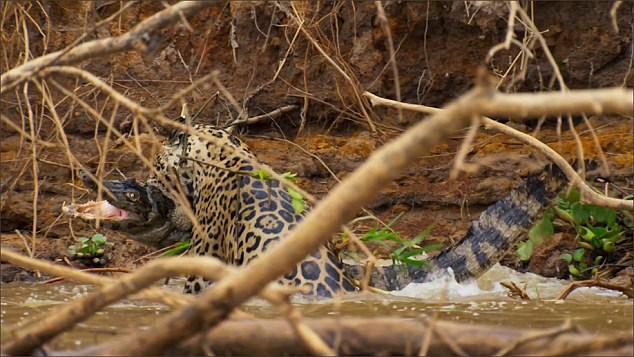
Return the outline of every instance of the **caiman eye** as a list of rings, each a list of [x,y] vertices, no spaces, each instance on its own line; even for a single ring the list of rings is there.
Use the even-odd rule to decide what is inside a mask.
[[[129,199],[135,201],[137,201],[139,198],[139,194],[135,192],[127,192],[126,194]]]

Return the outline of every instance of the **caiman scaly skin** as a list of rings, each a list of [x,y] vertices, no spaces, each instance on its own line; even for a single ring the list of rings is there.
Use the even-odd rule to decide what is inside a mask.
[[[401,289],[410,282],[423,283],[447,273],[448,268],[452,269],[455,279],[459,282],[478,277],[488,270],[519,242],[527,238],[527,232],[541,217],[558,193],[566,187],[568,182],[565,176],[557,166],[549,166],[541,174],[529,176],[523,185],[512,190],[508,196],[489,207],[482,213],[478,221],[473,222],[467,233],[460,240],[429,259],[427,269],[411,266],[391,266],[383,267],[384,274],[380,274],[375,268],[372,275],[372,281],[374,286],[388,290]],[[359,266],[347,266],[346,270],[353,276],[357,276],[363,272]]]

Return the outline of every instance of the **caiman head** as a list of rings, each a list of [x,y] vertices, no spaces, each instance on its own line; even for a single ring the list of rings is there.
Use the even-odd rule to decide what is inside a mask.
[[[181,206],[176,204],[174,200],[164,193],[157,187],[143,183],[132,178],[125,180],[105,180],[101,181],[102,195],[107,200],[97,201],[91,201],[81,204],[71,204],[63,207],[62,211],[67,215],[90,222],[99,220],[104,228],[125,232],[133,239],[141,243],[157,248],[163,248],[191,238],[192,225]],[[94,192],[97,192],[99,185],[84,173],[79,174],[85,185]]]

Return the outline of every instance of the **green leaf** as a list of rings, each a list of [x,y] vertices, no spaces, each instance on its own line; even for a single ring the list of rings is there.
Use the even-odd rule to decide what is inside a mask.
[[[303,196],[297,191],[290,187],[288,187],[287,190],[288,193],[291,198],[295,200],[302,200],[303,198]]]
[[[612,240],[612,241],[616,242],[623,232],[623,230],[621,226],[615,223],[615,224],[606,228],[606,233],[603,238]]]
[[[293,199],[292,202],[291,202],[296,214],[301,214],[304,210],[305,209],[304,204],[302,199]]]
[[[403,258],[405,259],[400,260],[404,263],[408,265],[415,266],[427,266],[429,263],[425,261],[420,261],[407,258]]]
[[[609,227],[613,226],[616,222],[617,214],[616,210],[610,210],[610,213],[607,219],[607,226]]]
[[[399,214],[396,217],[386,225],[386,228],[391,228],[394,223],[405,213],[403,212]]]
[[[410,249],[410,250],[396,254],[392,253],[400,259],[408,258],[415,255],[422,253],[422,251],[418,249]]]
[[[601,207],[592,205],[588,205],[588,210],[593,219],[594,219],[596,223],[607,224],[611,214],[615,214],[614,210],[610,208]]]
[[[568,268],[570,273],[575,276],[579,276],[581,275],[578,269],[573,265],[568,265]]]
[[[575,251],[573,255],[573,260],[580,263],[583,258],[585,253],[585,249],[584,248],[580,248],[576,250]]]
[[[297,174],[296,173],[286,172],[280,175],[282,176],[282,177],[292,182],[296,182],[296,178]]]
[[[567,201],[571,204],[580,202],[580,192],[578,188],[577,187],[573,187],[566,198]]]
[[[589,225],[589,229],[593,232],[596,237],[600,238],[606,235],[607,231],[608,230],[604,227],[599,227],[601,226],[596,227]]]
[[[601,248],[603,245],[603,241],[597,237],[596,236],[591,239],[592,246],[595,248]]]
[[[107,238],[102,234],[98,233],[96,234],[94,234],[91,239],[92,241],[93,242],[98,245],[102,245],[106,243],[107,242]]]
[[[614,242],[610,241],[604,241],[603,244],[602,249],[606,252],[612,252],[615,250],[616,246]]]
[[[598,265],[600,264],[602,259],[603,259],[603,256],[597,256],[594,261],[594,265]]]
[[[86,254],[91,254],[92,252],[92,247],[88,245],[85,245],[78,249],[77,252],[80,252]]]
[[[570,211],[574,220],[576,224],[586,224],[590,215],[590,208],[577,202],[571,205]]]
[[[520,242],[518,245],[517,251],[518,257],[521,261],[528,261],[532,255],[533,253],[534,247],[534,243],[530,240],[528,240],[524,242]]]
[[[427,252],[435,250],[439,250],[439,249],[443,248],[443,244],[431,244],[433,245],[428,245],[420,248],[423,252]]]
[[[261,169],[253,171],[252,175],[260,179],[260,180],[267,181],[271,179],[271,177],[269,173],[264,170]]]
[[[570,264],[572,261],[572,255],[567,253],[565,253],[560,255],[560,258],[568,264]]]
[[[546,218],[552,221],[555,217],[555,215],[554,211],[552,207],[549,207],[544,211],[543,218]]]
[[[554,232],[554,228],[551,219],[543,218],[529,230],[528,235],[530,240],[536,245],[537,245],[547,239],[549,239],[553,236]]]
[[[593,250],[594,248],[594,246],[584,241],[578,241],[577,244],[581,247],[589,250]]]
[[[583,226],[578,228],[578,233],[582,239],[583,238],[586,241],[591,241],[595,236],[595,234],[587,227]]]
[[[170,249],[161,254],[161,256],[167,257],[168,256],[174,256],[186,252],[190,245],[190,241],[184,241],[179,243],[176,247]]]
[[[426,236],[432,231],[436,224],[435,221],[419,234],[410,241],[413,245],[416,244],[416,245],[423,241]]]
[[[575,224],[575,221],[573,217],[570,213],[569,211],[562,209],[558,207],[554,207],[554,211],[555,211],[558,217],[567,222],[571,224]]]
[[[556,205],[553,207],[556,209],[564,210],[568,210],[570,205],[569,201],[566,198],[562,192],[561,194],[556,197]]]
[[[78,240],[79,242],[84,243],[88,242],[89,240],[89,238],[87,237],[79,237]]]

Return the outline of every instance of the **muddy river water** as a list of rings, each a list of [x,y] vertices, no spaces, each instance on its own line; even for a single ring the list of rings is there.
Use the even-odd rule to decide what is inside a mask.
[[[437,312],[440,319],[462,322],[525,328],[542,328],[560,325],[568,318],[586,330],[597,333],[606,333],[631,330],[633,326],[633,302],[620,293],[597,288],[581,288],[576,290],[565,300],[555,300],[557,296],[570,282],[545,278],[530,274],[521,274],[506,268],[497,266],[475,282],[459,284],[449,279],[423,284],[411,284],[403,290],[386,295],[376,294],[350,294],[336,300],[315,301],[300,297],[293,301],[307,317],[339,316],[343,317],[373,317],[384,316],[422,318]],[[47,285],[28,283],[1,284],[1,313],[2,339],[9,338],[12,329],[38,320],[41,316],[53,314],[60,305],[94,291],[93,286],[68,282]],[[157,302],[138,301],[122,301],[108,307],[52,341],[49,346],[54,349],[75,349],[98,343],[141,327],[150,325],[160,315],[167,314],[171,310]],[[264,301],[252,298],[244,307],[245,311],[262,318],[279,317],[278,313]],[[532,300],[525,301],[509,298],[499,281],[512,281],[525,288]],[[178,290],[182,285],[182,280],[173,278],[168,288]]]

